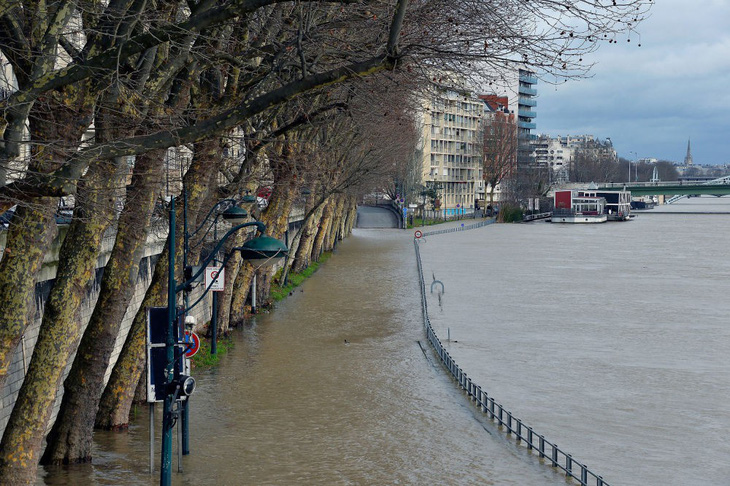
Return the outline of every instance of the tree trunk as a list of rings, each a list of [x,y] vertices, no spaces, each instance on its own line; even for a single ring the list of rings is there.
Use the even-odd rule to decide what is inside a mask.
[[[19,206],[11,222],[7,234],[6,245],[0,265],[0,344],[0,389],[2,389],[16,348],[29,324],[29,311],[32,307],[35,293],[36,276],[42,265],[44,257],[51,245],[57,233],[55,217],[57,198],[43,198],[31,206]]]
[[[146,308],[167,306],[168,246],[167,244],[157,262],[150,286],[134,319],[125,343],[102,395],[96,417],[95,427],[102,429],[122,429],[127,427],[137,384],[145,367]],[[216,178],[217,167],[211,171],[210,160],[207,156],[213,151],[207,143],[195,144],[195,153],[190,167],[184,177],[184,184],[188,197],[188,218],[196,222],[202,201],[206,198],[210,182]],[[183,241],[183,204],[176,206],[176,261],[182,263]],[[176,278],[179,283],[182,274],[179,270],[182,265],[176,265]],[[208,143],[216,144],[217,140]]]
[[[294,191],[291,183],[288,185],[279,189],[267,208],[264,216],[267,226],[267,235],[275,238],[282,239],[289,226],[289,218],[294,199]],[[269,266],[258,270],[259,279],[257,281],[257,302],[263,304],[268,301],[273,277],[275,270],[275,266]]]
[[[74,212],[74,218],[60,250],[58,268],[54,284],[45,306],[40,332],[25,380],[21,388],[0,445],[3,455],[0,464],[0,477],[20,475],[24,478],[35,477],[43,440],[51,415],[56,395],[68,361],[76,350],[82,329],[80,315],[81,305],[95,279],[95,268],[103,237],[113,218],[114,210],[114,188],[118,186],[119,166],[111,163],[98,163],[91,166],[81,182]]]
[[[156,264],[151,283],[130,328],[121,352],[113,368],[100,400],[95,422],[95,428],[109,430],[123,429],[128,426],[130,409],[132,405],[137,385],[145,368],[146,322],[146,308],[166,306],[167,299],[168,249],[166,245]]]
[[[35,290],[36,276],[57,233],[55,217],[58,199],[54,197],[42,197],[27,205],[19,205],[8,230],[5,253],[0,263],[0,357],[0,389],[2,389],[15,350],[29,324],[28,310],[31,306]],[[64,163],[72,152],[76,151],[86,126],[78,122],[87,118],[91,108],[81,100],[75,104],[70,100],[65,104],[60,93],[51,93],[44,102],[37,102],[32,109],[29,126],[32,141],[38,141],[32,147],[29,173],[49,173]],[[78,110],[69,108],[69,105],[79,106]]]
[[[330,226],[328,235],[326,239],[325,248],[326,251],[332,251],[335,247],[336,243],[340,237],[340,231],[343,219],[344,211],[343,213],[344,203],[344,195],[339,195],[335,196],[335,204],[332,216],[332,222]]]
[[[312,249],[316,235],[317,235],[318,225],[321,220],[323,209],[323,205],[316,209],[305,222],[301,231],[301,236],[292,268],[292,272],[300,273],[309,266]]]
[[[225,303],[219,307],[218,319],[220,332],[225,333],[232,327],[235,327],[243,323],[245,319],[245,305],[251,286],[254,273],[254,267],[248,262],[242,262],[238,256],[239,265],[238,270],[232,280],[231,290]],[[228,276],[226,284],[228,286]]]
[[[331,223],[334,210],[334,201],[332,197],[330,197],[325,204],[319,224],[319,228],[312,247],[312,251],[310,257],[311,261],[318,261],[324,249],[325,241],[328,234]]]
[[[45,464],[65,464],[90,461],[94,425],[100,399],[104,389],[104,377],[109,364],[124,315],[135,291],[141,258],[144,253],[157,191],[161,184],[164,151],[154,151],[137,158],[132,183],[128,188],[125,206],[120,217],[114,247],[104,271],[99,297],[83,337],[72,368],[64,384],[63,400],[53,428],[47,439],[47,446],[41,462]]]

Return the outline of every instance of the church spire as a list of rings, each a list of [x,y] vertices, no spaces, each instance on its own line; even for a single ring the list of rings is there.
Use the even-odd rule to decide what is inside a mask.
[[[684,160],[684,164],[685,166],[689,166],[693,165],[693,161],[691,153],[690,143],[690,139],[688,138],[687,152]]]

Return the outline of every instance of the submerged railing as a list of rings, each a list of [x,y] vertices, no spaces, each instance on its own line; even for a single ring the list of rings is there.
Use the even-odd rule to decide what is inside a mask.
[[[567,477],[575,479],[582,485],[610,486],[604,479],[592,471],[584,464],[576,460],[569,454],[559,448],[557,444],[549,441],[506,409],[478,385],[471,380],[467,375],[456,363],[444,347],[434,331],[429,319],[422,265],[419,246],[419,239],[414,239],[414,245],[420,283],[423,320],[428,339],[445,367],[483,414],[503,428],[508,436],[513,435],[518,444],[524,445],[529,450],[535,453],[549,465],[564,471]],[[461,227],[425,233],[426,236],[477,228],[493,223],[492,219],[466,227]]]
[[[447,229],[425,232],[424,231],[423,236],[428,236],[449,233],[474,229],[482,227],[493,223],[496,221],[493,219],[489,219],[476,223],[466,226],[462,224],[462,226]],[[420,256],[419,258],[419,266],[420,264]]]

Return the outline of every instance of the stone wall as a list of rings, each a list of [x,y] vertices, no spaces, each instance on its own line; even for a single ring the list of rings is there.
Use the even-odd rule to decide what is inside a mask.
[[[0,391],[0,438],[5,428],[25,376],[39,332],[45,302],[53,285],[56,271],[59,251],[67,226],[59,226],[59,235],[45,258],[36,288],[35,303],[30,324],[14,353],[12,361],[4,387]],[[134,296],[125,314],[106,375],[107,380],[123,346],[133,320],[141,304],[152,277],[155,265],[166,243],[167,231],[163,224],[151,231],[140,266]],[[93,311],[99,292],[103,269],[107,262],[114,243],[115,231],[111,230],[104,238],[95,276],[82,305],[81,317],[83,327],[87,325]],[[212,294],[210,293],[187,314],[194,316],[199,326],[211,320]],[[297,207],[290,216],[289,233],[293,233],[302,225],[303,210]],[[57,395],[52,418],[49,423],[49,432],[61,403],[64,387],[60,387]],[[197,285],[190,294],[188,302],[193,303],[199,298],[204,289],[202,285]],[[0,257],[5,249],[5,233],[0,231]],[[64,380],[74,362],[72,356],[64,373]],[[290,239],[291,235],[286,234],[287,244],[291,245]]]
[[[31,323],[22,338],[14,354],[5,384],[0,393],[0,436],[4,430],[26,373],[39,332],[45,302],[52,287],[55,274],[58,251],[65,228],[62,228],[62,233],[47,256],[41,274],[41,281],[36,284],[35,304],[32,313]],[[111,363],[107,371],[107,379],[123,345],[135,314],[140,306],[150,282],[157,259],[165,244],[165,235],[156,234],[148,240],[144,257],[142,258],[134,296],[127,310],[116,343]],[[96,274],[82,305],[81,316],[84,326],[88,323],[98,297],[103,269],[109,257],[114,240],[113,232],[104,237],[101,256],[97,264]],[[63,392],[62,386],[57,395],[53,416],[49,426],[54,422]],[[64,376],[68,373],[74,358],[71,358]],[[203,312],[205,306],[201,305],[199,311]]]

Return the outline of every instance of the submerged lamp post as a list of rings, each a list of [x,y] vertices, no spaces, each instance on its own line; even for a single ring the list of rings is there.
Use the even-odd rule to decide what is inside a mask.
[[[170,204],[168,247],[168,315],[165,346],[166,356],[165,382],[166,386],[163,415],[161,454],[161,471],[160,482],[161,486],[169,486],[171,482],[172,450],[172,430],[174,422],[173,404],[180,395],[188,395],[193,392],[194,382],[187,379],[190,377],[180,377],[176,382],[174,374],[175,360],[174,324],[178,316],[177,307],[177,293],[183,290],[201,275],[206,265],[213,261],[227,239],[236,232],[246,227],[256,226],[262,236],[247,241],[240,247],[235,248],[224,260],[222,265],[226,264],[233,252],[239,251],[243,259],[257,261],[262,264],[274,262],[288,254],[288,248],[282,241],[265,235],[266,225],[260,221],[242,222],[246,215],[245,210],[234,206],[224,211],[223,217],[235,224],[221,239],[196,273],[187,278],[185,282],[178,284],[175,279],[175,198],[172,197]],[[198,301],[183,310],[183,314],[195,306],[207,292],[208,287]]]

